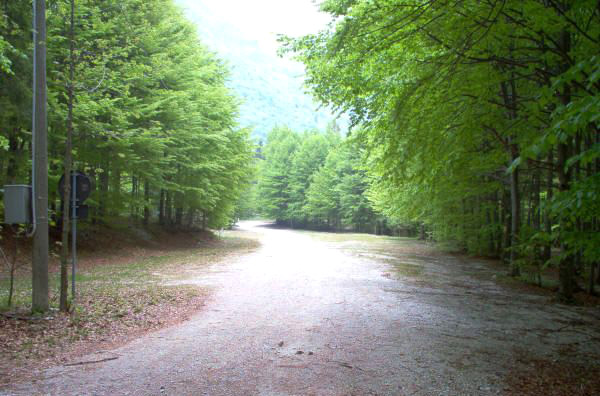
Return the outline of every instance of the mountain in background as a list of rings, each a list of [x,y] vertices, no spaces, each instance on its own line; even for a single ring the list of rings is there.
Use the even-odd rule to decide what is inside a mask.
[[[278,57],[274,48],[270,48],[267,44],[249,38],[233,24],[212,10],[208,0],[176,0],[186,11],[186,16],[196,24],[202,41],[222,59],[226,60],[231,71],[229,86],[234,90],[243,101],[240,111],[239,124],[253,128],[253,137],[264,140],[267,133],[276,125],[286,125],[295,130],[300,131],[315,129],[323,130],[335,118],[330,112],[318,106],[303,86],[304,70],[300,63]],[[339,125],[345,122],[337,121]]]

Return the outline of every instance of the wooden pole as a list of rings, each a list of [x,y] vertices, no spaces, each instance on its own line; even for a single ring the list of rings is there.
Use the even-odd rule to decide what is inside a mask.
[[[33,191],[35,232],[33,238],[32,289],[32,312],[46,312],[49,308],[48,265],[49,239],[48,230],[48,170],[47,147],[47,103],[46,80],[46,13],[45,0],[34,0],[34,116],[33,122],[34,136]]]

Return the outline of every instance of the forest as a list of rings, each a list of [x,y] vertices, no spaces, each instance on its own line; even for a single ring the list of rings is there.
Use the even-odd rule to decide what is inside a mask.
[[[600,395],[600,0],[299,0],[295,3],[263,0],[0,0],[0,351],[0,394],[133,394],[530,395]],[[68,174],[88,176],[89,197],[72,205],[82,188]]]
[[[57,192],[58,179],[70,168],[84,172],[93,180],[93,192],[89,202],[91,222],[111,224],[125,218],[141,225],[156,222],[165,227],[189,227],[193,225],[216,228],[227,226],[234,217],[235,203],[251,178],[253,149],[248,130],[236,125],[239,101],[226,84],[229,72],[224,63],[200,42],[195,26],[183,16],[183,11],[170,0],[111,0],[107,1],[79,0],[75,2],[55,0],[47,3],[47,47],[49,158],[49,205],[54,226],[60,221],[60,199]],[[31,125],[32,75],[31,2],[2,0],[0,10],[0,184],[29,184],[31,164]]]
[[[470,254],[504,259],[512,276],[533,276],[540,286],[545,269],[558,269],[560,297],[569,302],[581,288],[593,294],[600,279],[600,135],[598,127],[600,111],[600,8],[595,0],[517,0],[457,1],[325,0],[320,7],[334,18],[327,30],[300,38],[281,37],[281,52],[305,63],[308,89],[321,104],[352,120],[347,137],[333,122],[326,131],[294,131],[295,126],[274,128],[257,149],[250,137],[251,130],[237,125],[240,101],[228,86],[228,66],[199,41],[195,26],[183,16],[183,11],[170,0],[49,1],[48,5],[49,208],[53,227],[60,228],[61,204],[57,188],[59,177],[73,169],[87,173],[94,182],[90,205],[91,224],[110,224],[123,220],[142,225],[154,222],[165,228],[223,228],[238,218],[258,214],[291,227],[390,234],[406,232],[429,240],[448,243]],[[31,7],[26,3],[3,0],[0,22],[0,184],[29,183],[31,163]]]
[[[600,277],[600,94],[600,5],[594,0],[495,0],[478,1],[432,0],[325,0],[320,7],[335,20],[324,32],[295,39],[282,37],[283,53],[292,54],[307,66],[308,86],[320,102],[350,115],[353,127],[350,138],[359,148],[368,181],[367,195],[375,211],[398,222],[420,222],[436,241],[451,241],[471,254],[505,258],[512,276],[520,276],[525,270],[538,275],[547,268],[557,268],[559,277],[559,296],[565,301],[572,301],[574,293],[584,288],[593,294]]]

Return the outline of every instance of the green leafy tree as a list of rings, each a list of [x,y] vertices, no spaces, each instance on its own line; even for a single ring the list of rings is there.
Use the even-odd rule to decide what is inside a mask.
[[[266,143],[263,150],[265,160],[259,182],[259,200],[262,212],[266,217],[274,219],[279,223],[291,223],[293,218],[290,211],[290,205],[291,201],[290,196],[290,177],[292,170],[292,162],[294,155],[298,149],[300,142],[300,138],[297,134],[287,127],[276,127],[268,134]]]
[[[307,192],[313,175],[323,164],[327,156],[329,149],[329,143],[326,136],[317,132],[309,132],[300,137],[301,142],[293,157],[291,165],[289,185],[290,195],[289,214],[294,223],[300,226],[306,226],[308,219],[308,213],[304,210],[307,203]]]

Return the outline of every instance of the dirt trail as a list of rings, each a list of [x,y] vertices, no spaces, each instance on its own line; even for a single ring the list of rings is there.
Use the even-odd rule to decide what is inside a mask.
[[[96,360],[100,357],[118,357],[101,363],[55,368],[46,371],[39,381],[19,385],[9,394],[182,395],[491,395],[503,393],[505,374],[517,363],[517,356],[522,352],[545,358],[566,354],[579,359],[591,351],[600,351],[598,310],[572,308],[544,303],[544,297],[516,292],[497,286],[485,264],[474,262],[465,263],[449,255],[428,256],[408,249],[391,254],[367,241],[353,243],[325,242],[306,233],[260,227],[258,223],[242,223],[242,229],[260,234],[262,247],[257,251],[187,281],[215,286],[217,292],[205,310],[181,325],[150,334],[108,354],[89,356],[81,360]]]

